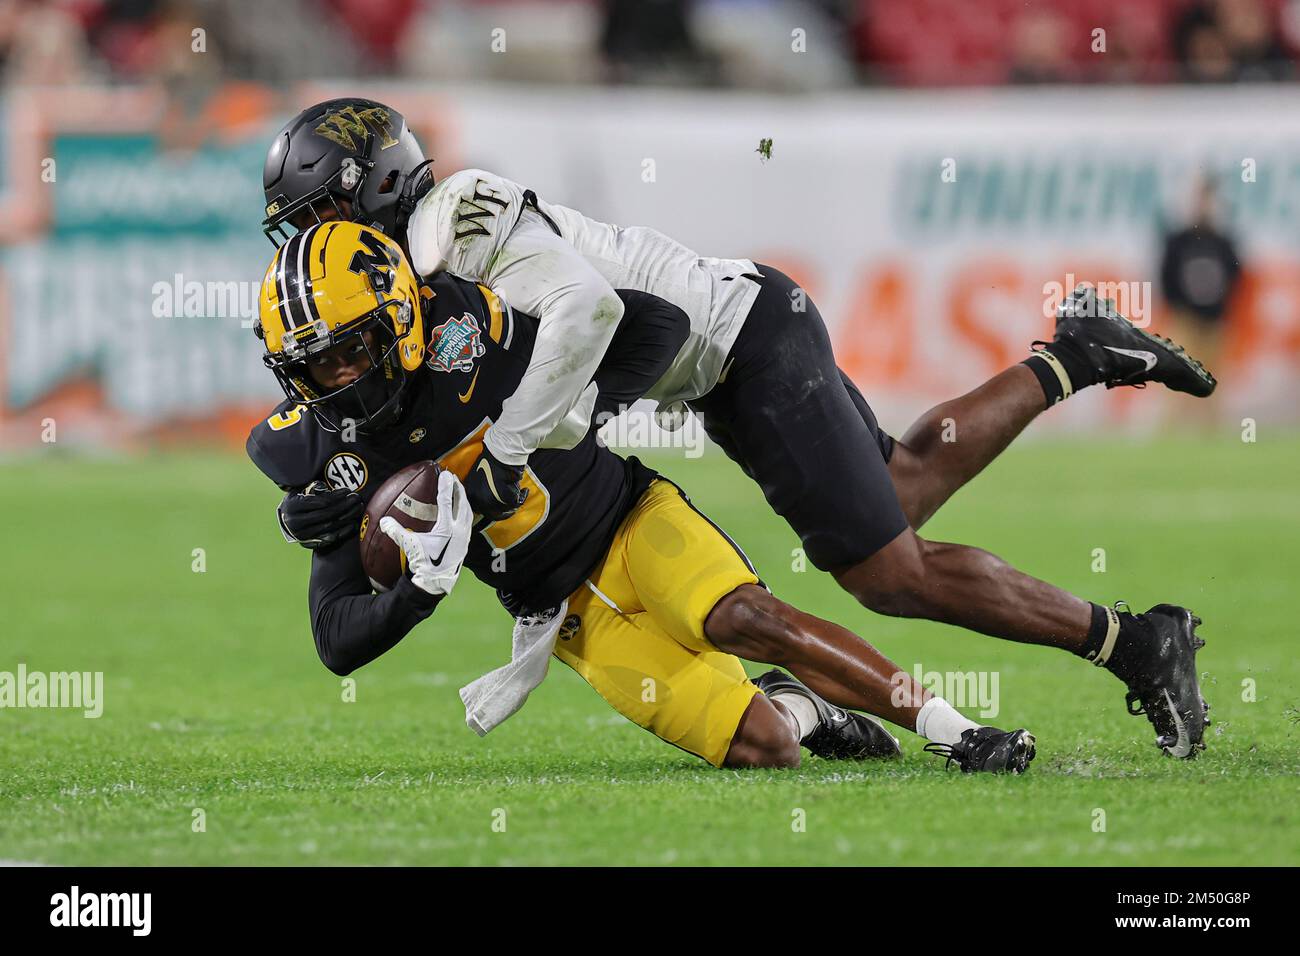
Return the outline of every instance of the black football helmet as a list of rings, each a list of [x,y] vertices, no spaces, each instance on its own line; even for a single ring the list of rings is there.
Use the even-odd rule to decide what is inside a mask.
[[[319,103],[302,111],[278,133],[267,154],[263,178],[266,202],[264,232],[277,248],[294,232],[322,222],[322,211],[333,206],[334,218],[355,221],[399,238],[416,203],[434,184],[430,164],[400,113],[380,103],[361,98],[340,98]],[[339,201],[348,202],[348,215]]]

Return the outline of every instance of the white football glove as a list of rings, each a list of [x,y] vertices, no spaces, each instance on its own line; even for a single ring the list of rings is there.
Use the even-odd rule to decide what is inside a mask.
[[[443,471],[439,476],[437,503],[437,517],[433,528],[428,533],[418,533],[405,528],[394,518],[385,515],[380,522],[380,530],[391,538],[404,552],[415,586],[432,595],[448,594],[456,582],[468,550],[473,523],[472,511],[466,499],[463,485],[451,471]]]

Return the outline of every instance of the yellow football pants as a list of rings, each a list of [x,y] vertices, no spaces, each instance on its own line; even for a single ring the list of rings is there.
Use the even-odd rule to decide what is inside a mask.
[[[704,635],[704,621],[718,601],[736,588],[759,581],[744,555],[724,534],[694,509],[677,486],[660,478],[650,485],[619,529],[602,563],[569,599],[568,614],[554,654],[584,678],[617,712],[672,744],[721,767],[741,719],[757,689],[748,679],[739,659],[712,646]]]

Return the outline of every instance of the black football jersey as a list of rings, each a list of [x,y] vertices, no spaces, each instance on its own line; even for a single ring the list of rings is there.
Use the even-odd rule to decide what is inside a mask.
[[[414,462],[431,458],[463,479],[483,450],[483,436],[524,374],[538,329],[536,318],[517,313],[485,287],[444,273],[429,285],[435,295],[426,313],[427,350],[424,364],[410,376],[399,419],[372,434],[357,431],[352,442],[322,427],[312,414],[287,399],[251,431],[246,448],[254,463],[282,489],[298,491],[319,478],[335,488],[351,488],[367,500],[393,473]],[[619,524],[655,476],[635,458],[625,459],[601,446],[591,431],[573,450],[539,450],[530,457],[522,483],[530,495],[515,515],[475,530],[465,564],[478,578],[495,588],[513,614],[553,607],[575,590],[603,557]],[[358,548],[356,541],[340,547]]]

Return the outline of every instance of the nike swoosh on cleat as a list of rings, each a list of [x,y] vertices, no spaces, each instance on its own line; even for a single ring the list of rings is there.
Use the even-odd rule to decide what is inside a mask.
[[[1168,689],[1163,692],[1165,700],[1175,724],[1177,736],[1177,742],[1173,748],[1164,748],[1171,756],[1181,759],[1188,756],[1192,748],[1189,734],[1187,732],[1184,721],[1174,705]]]
[[[1106,350],[1132,358],[1142,360],[1145,364],[1145,371],[1149,371],[1154,368],[1157,362],[1157,356],[1152,352],[1144,350],[1133,350],[1110,346],[1103,346]]]

